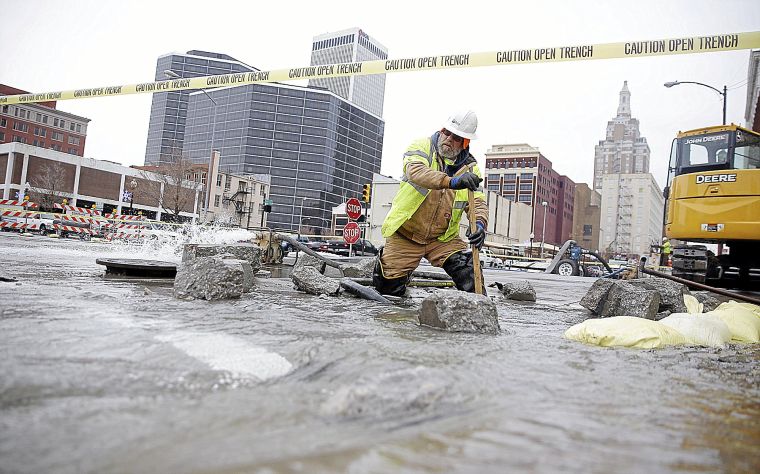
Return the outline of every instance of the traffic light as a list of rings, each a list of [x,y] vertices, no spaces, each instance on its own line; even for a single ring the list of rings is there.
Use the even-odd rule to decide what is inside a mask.
[[[363,185],[362,197],[362,201],[368,203],[369,203],[371,199],[371,192],[372,184],[368,183]]]

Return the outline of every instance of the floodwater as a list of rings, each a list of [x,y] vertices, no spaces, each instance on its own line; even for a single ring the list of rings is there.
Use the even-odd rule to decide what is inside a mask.
[[[287,279],[258,280],[258,291],[233,302],[178,301],[172,298],[170,283],[106,280],[97,257],[125,257],[179,260],[173,249],[59,240],[2,233],[0,237],[0,274],[18,278],[18,283],[0,282],[0,471],[38,473],[205,472],[345,472],[358,473],[391,472],[759,472],[760,462],[760,347],[732,345],[724,349],[682,348],[659,350],[602,349],[567,341],[561,337],[566,328],[584,319],[586,312],[576,304],[592,281],[501,271],[487,272],[487,282],[530,277],[539,295],[537,304],[508,303],[497,298],[502,332],[499,336],[451,334],[417,326],[414,308],[389,308],[349,297],[318,298],[297,293]]]

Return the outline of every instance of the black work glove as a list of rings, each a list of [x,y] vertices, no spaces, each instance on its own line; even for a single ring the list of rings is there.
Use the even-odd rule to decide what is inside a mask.
[[[469,189],[473,191],[476,191],[482,179],[475,174],[471,172],[466,172],[458,176],[452,178],[449,185],[451,189],[459,190],[460,189]]]
[[[468,229],[465,235],[468,237],[470,245],[474,245],[480,250],[485,242],[486,236],[486,232],[484,226],[481,222],[477,222],[476,226],[477,230],[473,233]]]

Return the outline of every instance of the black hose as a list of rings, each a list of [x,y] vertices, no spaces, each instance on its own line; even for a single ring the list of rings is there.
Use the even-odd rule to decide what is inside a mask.
[[[586,253],[591,255],[595,257],[598,261],[600,261],[607,270],[608,272],[613,273],[613,271],[606,260],[597,253],[593,251],[589,250],[585,250]]]
[[[336,262],[317,253],[310,249],[302,243],[291,237],[287,235],[278,233],[276,235],[279,239],[287,241],[288,243],[297,248],[305,253],[314,257],[327,264],[327,265],[342,271],[342,265]]]

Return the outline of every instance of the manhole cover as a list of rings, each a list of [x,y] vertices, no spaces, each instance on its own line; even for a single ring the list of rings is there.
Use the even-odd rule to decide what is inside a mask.
[[[169,262],[153,260],[137,259],[98,258],[95,263],[106,266],[106,276],[113,275],[144,278],[175,278],[177,270],[177,264]]]

